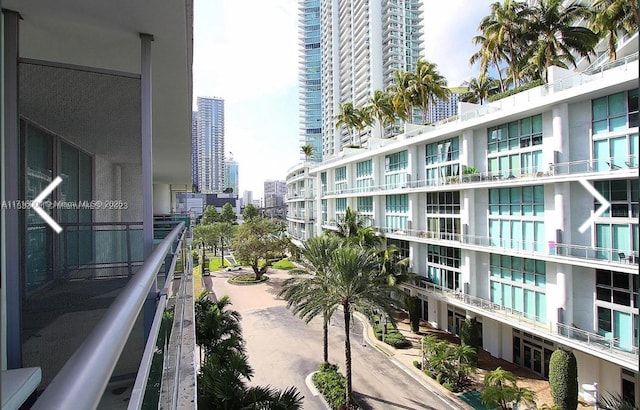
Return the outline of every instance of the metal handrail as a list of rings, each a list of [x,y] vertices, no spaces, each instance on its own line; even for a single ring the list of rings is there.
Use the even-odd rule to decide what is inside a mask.
[[[167,254],[172,251],[173,244],[178,238],[185,226],[184,222],[180,222],[149,256],[142,267],[113,302],[98,324],[66,363],[35,403],[33,409],[71,408],[92,409],[97,407],[146,299]]]
[[[486,172],[480,172],[476,174],[467,174],[448,176],[431,179],[423,179],[411,181],[407,177],[405,181],[390,184],[382,184],[365,187],[345,188],[326,191],[323,196],[350,194],[357,194],[393,190],[414,189],[447,186],[457,186],[461,184],[484,184],[489,183],[526,180],[530,181],[545,178],[559,177],[569,175],[577,175],[599,173],[620,173],[625,175],[629,172],[637,175],[640,162],[638,155],[623,156],[573,161],[553,164],[551,163],[546,166],[544,171],[539,167],[535,167]]]
[[[613,354],[638,356],[639,350],[637,346],[624,347],[616,345],[616,340],[609,338],[572,326],[560,323],[554,323],[550,321],[543,321],[542,318],[527,314],[513,308],[509,308],[482,298],[467,294],[459,290],[453,290],[421,279],[419,285],[406,283],[405,286],[416,288],[434,294],[440,295],[451,301],[455,301],[479,308],[484,311],[502,315],[512,323],[516,322],[523,328],[530,327],[540,333],[563,338],[586,345],[593,348],[606,350]]]
[[[552,241],[543,242],[537,241],[515,240],[503,238],[493,238],[486,236],[412,229],[406,229],[372,226],[376,231],[383,234],[401,235],[421,239],[458,242],[462,244],[468,245],[502,249],[529,256],[540,255],[547,255],[601,261],[628,263],[637,264],[640,260],[638,252],[632,249],[619,249],[560,243]],[[625,260],[620,260],[621,254],[625,254]],[[512,246],[504,246],[508,243]]]

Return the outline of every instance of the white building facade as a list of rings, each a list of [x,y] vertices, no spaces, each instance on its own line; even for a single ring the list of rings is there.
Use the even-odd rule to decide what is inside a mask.
[[[572,350],[577,357],[579,384],[598,382],[600,390],[640,398],[639,355],[640,325],[638,287],[640,191],[638,177],[638,51],[594,72],[577,73],[552,67],[549,72],[549,83],[483,106],[461,103],[458,119],[424,127],[381,142],[374,148],[344,151],[309,169],[302,165],[292,168],[288,173],[289,234],[301,241],[335,227],[335,222],[350,206],[410,260],[410,269],[422,279],[404,287],[422,300],[422,318],[439,328],[458,335],[461,320],[474,316],[482,325],[483,349],[547,378],[550,353],[561,347]],[[594,187],[612,205],[601,216],[593,217],[600,204],[586,187]]]

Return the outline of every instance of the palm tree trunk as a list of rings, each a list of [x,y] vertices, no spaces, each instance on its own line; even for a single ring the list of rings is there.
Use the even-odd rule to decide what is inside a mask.
[[[222,237],[221,239],[220,247],[221,249],[221,267],[225,268],[224,257],[224,242]]]
[[[499,79],[501,92],[504,92],[505,90],[504,80],[503,80],[501,71],[498,60],[497,60],[496,56],[493,56],[494,65],[496,66],[496,69],[498,76]]]
[[[330,318],[327,313],[328,312],[324,312],[323,315],[323,359],[325,363],[328,363],[328,326]]]
[[[349,306],[349,302],[343,302],[344,317],[345,333],[345,355],[346,389],[346,400],[345,398],[346,409],[350,409],[350,401],[352,393],[352,386],[351,357],[350,334],[350,321]]]

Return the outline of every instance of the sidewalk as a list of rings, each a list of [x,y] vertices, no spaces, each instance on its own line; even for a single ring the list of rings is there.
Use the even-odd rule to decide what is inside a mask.
[[[401,322],[397,322],[397,328],[406,338],[412,342],[413,348],[397,349],[376,339],[373,328],[365,317],[358,313],[355,315],[359,321],[365,323],[367,330],[365,337],[366,343],[374,347],[386,355],[392,363],[402,370],[430,391],[439,397],[453,409],[460,409],[473,410],[473,408],[463,401],[455,394],[448,390],[431,378],[427,376],[413,365],[414,360],[421,361],[420,340],[422,336],[412,333],[407,325]]]
[[[428,333],[436,334],[440,337],[454,343],[459,343],[459,339],[445,331],[432,328],[425,322],[421,320],[419,334],[412,333],[408,318],[404,318],[396,323],[398,329],[406,338],[412,342],[413,347],[405,349],[396,349],[376,339],[372,327],[365,318],[367,325],[367,342],[387,355],[391,361],[413,377],[420,379],[422,384],[441,397],[445,397],[457,407],[467,409],[475,409],[466,403],[455,393],[451,392],[431,378],[427,376],[413,365],[414,360],[421,361],[421,338]],[[494,369],[500,367],[511,372],[518,377],[518,386],[530,389],[536,394],[536,401],[539,408],[543,404],[553,405],[553,401],[548,381],[526,369],[504,360],[492,356],[484,350],[480,350],[479,357],[478,372],[472,377],[476,391],[482,391],[484,375],[488,372],[487,368]],[[362,320],[362,315],[358,318]]]

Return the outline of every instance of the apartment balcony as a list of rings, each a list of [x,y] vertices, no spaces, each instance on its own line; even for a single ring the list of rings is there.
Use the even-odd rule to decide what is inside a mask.
[[[424,179],[412,181],[408,177],[406,182],[401,184],[386,184],[336,190],[325,192],[326,196],[344,195],[349,194],[355,195],[370,194],[381,195],[398,190],[414,192],[423,192],[480,188],[495,186],[503,187],[507,185],[517,186],[522,185],[577,181],[583,179],[591,180],[637,178],[639,174],[638,167],[640,163],[638,155],[630,155],[552,164],[548,164],[545,172],[539,168],[517,169],[511,169],[503,171],[447,176],[431,179]]]
[[[30,365],[42,368],[42,385],[45,389],[34,404],[33,409],[56,408],[122,408],[124,400],[128,408],[159,407],[159,403],[180,407],[191,405],[195,397],[196,370],[194,366],[195,337],[193,307],[192,261],[190,255],[190,235],[184,223],[164,220],[154,226],[154,251],[146,258],[142,258],[141,223],[124,223],[63,224],[60,240],[61,249],[53,254],[55,260],[59,254],[63,271],[57,282],[32,301],[23,314],[34,317],[27,322],[27,334],[34,334],[24,342],[24,351]],[[65,341],[43,349],[37,346],[52,338]],[[122,394],[113,394],[114,389],[123,390]]]
[[[637,273],[640,262],[640,256],[637,251],[630,249],[618,249],[559,243],[552,241],[546,242],[524,241],[445,232],[435,232],[424,230],[390,228],[376,226],[376,231],[390,238],[405,239],[409,238],[413,241],[461,248],[471,250],[532,258],[593,268],[599,268],[630,273]]]
[[[638,372],[638,365],[639,351],[638,346],[621,346],[616,339],[602,336],[596,333],[550,320],[546,321],[524,313],[512,308],[508,308],[484,299],[464,293],[460,290],[453,290],[428,282],[425,278],[421,278],[415,285],[407,284],[400,285],[415,293],[422,293],[434,297],[447,303],[492,319],[551,340],[562,345],[573,348],[628,368]]]

